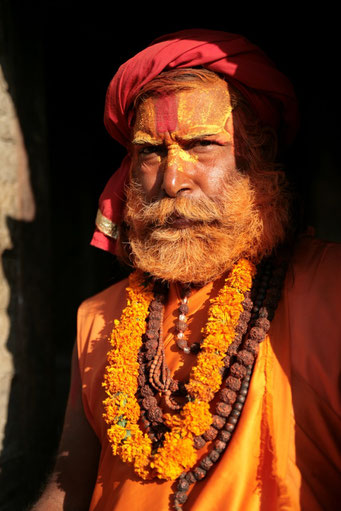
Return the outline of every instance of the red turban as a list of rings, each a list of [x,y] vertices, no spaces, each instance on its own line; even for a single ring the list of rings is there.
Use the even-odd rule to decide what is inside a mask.
[[[244,95],[255,112],[264,123],[270,125],[279,133],[283,144],[289,144],[295,136],[298,122],[297,101],[290,81],[278,70],[267,56],[256,46],[240,35],[217,31],[193,29],[163,36],[121,66],[109,85],[106,97],[104,123],[110,135],[124,146],[128,146],[133,112],[130,108],[138,91],[147,83],[163,71],[178,68],[203,67],[224,75]],[[115,254],[115,241],[117,226],[120,222],[124,199],[124,186],[130,169],[130,159],[127,154],[119,168],[109,180],[100,198],[95,232],[91,244]]]

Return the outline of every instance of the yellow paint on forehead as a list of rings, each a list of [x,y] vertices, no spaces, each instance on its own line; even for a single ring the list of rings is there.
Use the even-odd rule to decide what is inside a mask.
[[[227,141],[232,139],[226,128],[227,121],[231,115],[232,109],[230,96],[225,82],[221,81],[212,84],[202,84],[195,82],[191,82],[191,89],[177,92],[173,97],[177,100],[169,102],[169,96],[165,96],[164,107],[165,117],[174,114],[176,122],[171,120],[172,130],[158,130],[158,125],[167,126],[167,122],[160,124],[160,116],[163,112],[163,98],[155,98],[151,97],[141,104],[137,110],[136,119],[133,130],[133,143],[159,145],[166,143],[168,147],[168,155],[169,163],[176,161],[179,171],[184,171],[181,162],[190,162],[194,163],[198,160],[197,156],[191,154],[181,147],[180,140],[190,140],[196,137],[222,134]],[[173,113],[168,110],[173,103],[176,109]]]
[[[185,150],[176,142],[169,147],[168,156],[168,165],[177,165],[177,169],[180,173],[184,171],[183,164],[187,162],[194,163],[198,162],[198,157],[189,153]]]
[[[195,89],[187,91],[180,91],[178,94],[178,128],[184,134],[193,135],[227,133],[226,124],[232,112],[231,99],[225,82],[218,82],[213,85],[209,84],[205,85],[198,84]]]
[[[156,134],[155,129],[155,111],[154,104],[152,98],[148,98],[145,102],[141,104],[137,110],[136,114],[136,118],[133,129],[133,138],[132,142],[136,144],[150,143],[152,144],[157,142]]]

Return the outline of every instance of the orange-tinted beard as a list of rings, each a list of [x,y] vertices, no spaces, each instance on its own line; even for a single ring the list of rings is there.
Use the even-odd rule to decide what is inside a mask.
[[[270,176],[257,176],[258,186],[252,186],[250,178],[235,171],[218,199],[203,198],[197,199],[182,196],[175,198],[167,198],[147,203],[139,182],[132,181],[127,190],[127,199],[124,220],[129,227],[121,236],[121,247],[128,248],[130,259],[134,266],[158,278],[168,281],[177,281],[183,283],[204,284],[215,279],[230,269],[239,258],[246,257],[257,263],[261,258],[270,253],[275,246],[284,240],[288,221],[288,198],[279,185],[268,181]],[[175,215],[191,220],[194,224],[184,228],[176,228],[168,222]],[[273,171],[273,181],[279,181]]]

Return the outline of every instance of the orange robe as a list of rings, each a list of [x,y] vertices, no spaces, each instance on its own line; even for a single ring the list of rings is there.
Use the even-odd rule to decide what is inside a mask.
[[[338,509],[340,500],[340,452],[338,445],[340,426],[340,410],[337,391],[340,361],[339,350],[340,327],[341,246],[305,237],[298,245],[284,285],[283,294],[267,337],[262,344],[256,363],[247,398],[238,424],[227,449],[205,479],[191,487],[184,510],[201,511],[249,511],[302,510],[310,511]],[[171,509],[172,482],[144,482],[137,477],[130,466],[112,454],[106,435],[106,425],[102,417],[104,393],[102,384],[107,352],[111,348],[108,340],[115,319],[119,318],[126,303],[126,279],[84,302],[79,309],[78,322],[78,351],[85,413],[102,446],[97,479],[89,511],[165,511]],[[172,285],[164,317],[164,338],[167,364],[178,379],[186,378],[195,360],[195,355],[184,355],[174,345],[174,324],[177,308],[180,302],[177,287]],[[222,280],[208,285],[192,294],[189,300],[189,342],[196,342],[206,321],[210,298],[217,293]]]

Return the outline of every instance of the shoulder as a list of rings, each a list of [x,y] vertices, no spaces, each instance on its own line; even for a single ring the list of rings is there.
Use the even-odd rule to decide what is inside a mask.
[[[292,261],[291,270],[291,282],[293,286],[303,292],[307,292],[311,290],[317,291],[318,288],[322,294],[338,291],[338,287],[341,283],[341,243],[323,241],[309,236],[305,236],[300,239],[295,249]]]
[[[106,314],[107,310],[113,311],[125,300],[126,294],[126,289],[128,285],[128,279],[124,279],[83,301],[79,307],[78,312],[78,316],[94,316],[100,314]]]
[[[294,262],[299,265],[310,265],[326,261],[336,266],[338,260],[340,263],[341,251],[341,243],[326,241],[307,235],[303,235],[298,242],[294,254]]]
[[[119,319],[127,301],[126,294],[126,289],[128,285],[128,279],[124,279],[82,302],[78,310],[77,321],[77,340],[79,353],[85,350],[92,350],[95,345],[107,344],[107,340],[113,327],[115,319]]]
[[[341,244],[333,243],[306,237],[300,241],[294,254],[292,267],[288,274],[287,286],[288,314],[292,350],[292,366],[295,377],[305,381],[312,391],[336,411],[339,407],[339,397],[336,391],[338,384],[339,373],[341,316],[340,317],[341,303],[340,291],[341,281]]]

